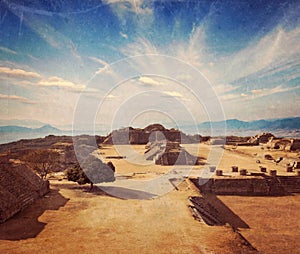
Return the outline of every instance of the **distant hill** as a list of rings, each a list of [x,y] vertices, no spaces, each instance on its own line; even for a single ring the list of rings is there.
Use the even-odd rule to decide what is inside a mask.
[[[0,126],[18,126],[30,128],[39,128],[45,125],[46,125],[46,123],[31,119],[0,119]]]
[[[199,130],[204,129],[212,128],[216,129],[223,128],[224,124],[226,124],[226,128],[229,130],[258,130],[256,131],[267,130],[271,131],[278,130],[299,130],[300,128],[300,117],[297,117],[293,118],[284,118],[267,120],[261,119],[263,120],[249,121],[242,121],[235,119],[231,119],[224,121],[208,122],[204,122],[198,125]]]
[[[11,126],[0,126],[0,133],[37,133],[46,134],[44,133],[51,134],[56,134],[61,133],[61,130],[58,129],[50,125],[45,125],[39,128],[31,128],[19,126],[15,126],[13,125]]]

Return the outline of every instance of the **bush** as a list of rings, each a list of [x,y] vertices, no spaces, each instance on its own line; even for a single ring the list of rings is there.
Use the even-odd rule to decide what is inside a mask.
[[[93,188],[93,184],[105,182],[113,182],[115,179],[114,175],[115,169],[114,165],[110,161],[107,165],[100,160],[92,155],[89,155],[84,161],[81,165],[77,165],[73,168],[68,169],[67,172],[67,180],[76,182],[81,185],[83,184],[90,183],[91,185],[91,189]]]

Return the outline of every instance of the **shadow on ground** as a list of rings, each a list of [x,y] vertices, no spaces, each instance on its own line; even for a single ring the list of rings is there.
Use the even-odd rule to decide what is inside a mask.
[[[156,195],[151,193],[137,190],[130,189],[122,187],[110,186],[97,186],[97,188],[94,188],[98,190],[100,195],[103,195],[103,191],[104,192],[108,195],[114,197],[127,200],[128,199],[136,199],[140,200],[151,199],[156,197]],[[94,190],[92,193],[97,194],[97,191]]]
[[[67,203],[69,199],[67,199],[60,194],[58,189],[51,189],[49,193],[45,196],[37,200],[31,205],[26,208],[4,223],[0,224],[0,240],[8,240],[15,241],[29,238],[33,238],[37,236],[45,227],[46,223],[41,222],[37,219],[47,210],[57,210],[62,207]]]
[[[208,203],[217,209],[217,210],[220,214],[224,223],[227,223],[231,225],[234,229],[243,228],[250,228],[248,224],[244,221],[219,199],[215,194],[209,193],[204,193],[206,194],[202,194],[202,195]]]

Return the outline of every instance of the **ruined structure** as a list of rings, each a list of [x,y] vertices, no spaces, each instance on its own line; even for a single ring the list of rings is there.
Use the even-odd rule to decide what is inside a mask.
[[[34,173],[28,168],[24,165],[20,164],[16,165],[7,161],[3,161],[0,165],[0,223],[4,222],[15,214],[20,211],[40,197],[46,194],[49,190],[49,182],[43,180]]]
[[[279,138],[271,137],[267,143],[267,148],[279,150],[284,150],[289,151],[291,150],[291,146],[293,141],[291,139],[285,138]]]
[[[169,142],[171,141],[165,142],[156,141],[152,143],[151,143],[146,146],[147,149],[145,153],[145,158],[148,160],[154,160],[155,164],[164,165],[198,165],[201,163],[199,158],[190,154],[183,148],[182,148],[178,142]]]
[[[290,150],[293,151],[299,151],[300,149],[300,139],[292,139]]]
[[[252,137],[248,140],[248,143],[255,145],[264,144],[268,143],[268,142],[271,138],[275,138],[275,136],[271,133],[262,133],[257,135],[256,135]]]
[[[144,129],[129,127],[113,131],[104,139],[103,144],[146,144],[150,141],[156,140],[158,135],[162,139],[164,139],[172,142],[187,143],[199,143],[201,139],[201,135],[187,135],[180,131],[175,129],[167,129],[163,126],[159,124],[153,124],[144,128]]]

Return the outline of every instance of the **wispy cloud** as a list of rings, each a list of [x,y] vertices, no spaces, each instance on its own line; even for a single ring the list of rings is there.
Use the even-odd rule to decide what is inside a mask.
[[[3,52],[15,55],[17,55],[17,52],[8,48],[4,47],[0,47],[0,51],[4,51]]]
[[[256,98],[263,97],[276,94],[281,93],[292,91],[300,89],[300,85],[293,87],[285,87],[281,85],[279,86],[275,86],[277,87],[266,89],[268,88],[261,89],[257,89],[251,90],[249,94],[247,94],[247,97],[250,96],[250,98]]]
[[[0,67],[0,77],[7,78],[25,79],[30,79],[41,78],[41,75],[35,72],[26,71],[21,69],[14,69],[6,67]]]
[[[129,57],[132,56],[148,54],[158,54],[160,53],[158,49],[150,41],[143,37],[140,37],[134,42],[130,44],[126,45],[127,46],[120,49],[120,50],[124,55]]]
[[[31,104],[35,104],[36,102],[27,98],[21,96],[13,95],[0,94],[0,100],[10,100],[17,101],[22,103]]]
[[[162,82],[160,82],[154,79],[147,76],[142,76],[137,80],[140,82],[146,85],[152,85],[156,86],[158,85],[162,85]]]
[[[275,67],[282,61],[288,59],[292,59],[298,56],[299,58],[300,46],[299,42],[300,40],[300,27],[290,31],[286,31],[281,27],[279,26],[268,34],[263,37],[257,42],[253,42],[246,48],[232,55],[219,59],[216,64],[217,71],[221,74],[222,78],[228,82],[230,82],[257,72],[267,67],[271,66]]]
[[[120,32],[120,34],[119,32],[120,36],[124,38],[124,39],[128,39],[128,35],[124,33]]]
[[[54,76],[45,79],[41,79],[37,84],[38,85],[48,87],[59,87],[66,88],[74,90],[82,90],[86,87],[84,86],[86,85],[76,84],[70,81],[59,77]]]
[[[242,93],[233,93],[225,94],[219,97],[224,101],[230,100],[228,101],[237,100],[243,100],[241,101],[249,100],[253,100],[258,98],[265,97],[277,94],[282,93],[288,92],[300,89],[300,84],[299,86],[291,87],[285,87],[281,85],[279,86],[278,86],[270,88],[254,89],[249,91],[250,92]]]
[[[36,72],[33,72],[20,69],[14,69],[6,67],[0,67],[0,79],[9,79],[13,84],[20,85],[24,86],[29,85],[44,87],[57,87],[61,88],[75,91],[79,91],[83,90],[86,86],[84,85],[75,83],[57,76],[45,77],[40,74]]]
[[[180,93],[176,91],[164,91],[163,93],[168,96],[178,98],[183,98],[183,95]]]
[[[111,5],[112,5],[112,10],[121,18],[123,18],[125,13],[125,12],[129,12],[142,15],[151,14],[152,14],[153,10],[152,9],[149,5],[150,2],[151,4],[151,1],[145,0],[104,0],[105,3]]]

